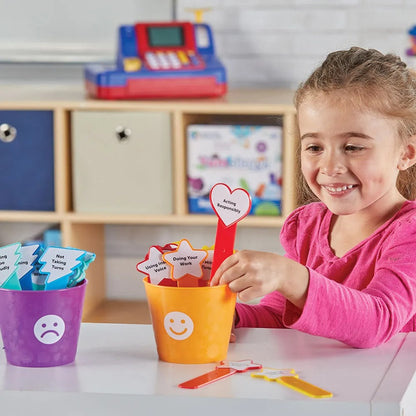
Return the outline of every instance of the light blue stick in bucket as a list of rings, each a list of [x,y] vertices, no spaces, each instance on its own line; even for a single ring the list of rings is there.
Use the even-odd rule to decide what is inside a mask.
[[[17,274],[18,264],[21,255],[20,251],[21,245],[20,243],[15,243],[0,248],[0,288],[14,290],[21,290],[19,279]]]
[[[72,275],[82,266],[82,259],[87,251],[71,248],[54,247],[48,246],[38,261],[42,265],[39,271],[42,274],[47,274],[48,276],[45,283],[45,290],[57,290],[66,288]]]

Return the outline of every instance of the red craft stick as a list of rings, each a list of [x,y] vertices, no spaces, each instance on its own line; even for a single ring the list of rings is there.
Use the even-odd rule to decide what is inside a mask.
[[[221,263],[228,257],[233,254],[237,223],[250,213],[251,205],[251,198],[248,192],[240,187],[232,190],[225,184],[219,183],[212,187],[210,194],[210,202],[218,218],[217,228],[211,275],[210,281]]]
[[[177,386],[181,388],[192,389],[196,389],[204,386],[227,377],[237,372],[237,370],[228,368],[217,368],[210,372],[204,374],[195,378],[182,383]]]
[[[242,360],[233,362],[223,361],[212,371],[204,374],[195,378],[182,383],[178,385],[178,387],[190,389],[194,389],[199,388],[237,373],[245,372],[249,370],[258,369],[262,368],[262,364],[255,363],[251,360]]]
[[[213,258],[213,262],[211,272],[211,278],[213,277],[216,271],[223,261],[228,257],[233,254],[236,231],[237,225],[236,223],[228,227],[227,228],[221,219],[218,220],[216,235],[215,245]]]

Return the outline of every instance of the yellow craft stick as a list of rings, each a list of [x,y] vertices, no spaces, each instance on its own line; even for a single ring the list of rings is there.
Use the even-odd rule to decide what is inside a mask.
[[[326,391],[295,376],[282,376],[275,379],[275,381],[298,392],[306,395],[313,398],[329,398],[334,395],[330,392]]]
[[[263,367],[261,371],[256,373],[251,373],[251,376],[255,378],[262,378],[266,380],[267,381],[275,381],[279,378],[283,376],[291,376],[298,377],[294,369],[289,368],[277,369],[273,368]]]

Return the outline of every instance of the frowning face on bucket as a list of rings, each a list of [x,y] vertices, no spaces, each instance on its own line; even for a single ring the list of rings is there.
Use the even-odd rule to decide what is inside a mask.
[[[63,320],[60,316],[56,315],[46,315],[38,319],[34,326],[34,334],[38,341],[44,344],[53,344],[60,340],[64,334],[65,330],[65,324]]]

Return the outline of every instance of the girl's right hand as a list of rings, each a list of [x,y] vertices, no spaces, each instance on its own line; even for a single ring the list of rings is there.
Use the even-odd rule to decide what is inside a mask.
[[[302,308],[305,302],[309,281],[309,273],[306,267],[292,260],[277,254],[266,252],[247,250],[243,250],[237,252],[225,259],[218,268],[211,281],[211,286],[222,284],[227,284],[232,291],[238,294],[239,299],[245,302],[264,296],[274,291],[278,291],[297,307]]]

